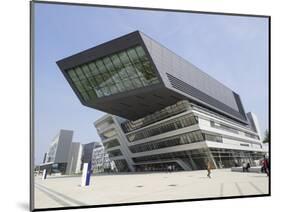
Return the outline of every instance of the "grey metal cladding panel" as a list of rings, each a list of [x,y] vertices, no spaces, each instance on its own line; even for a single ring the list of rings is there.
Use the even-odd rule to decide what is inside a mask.
[[[89,106],[95,108],[108,113],[116,115],[130,120],[135,120],[142,117],[152,113],[165,107],[175,103],[181,99],[176,99],[171,95],[174,94],[170,90],[165,87],[161,85],[154,86],[146,87],[140,90],[136,90],[132,92],[123,95],[115,95],[114,98],[103,99],[99,99],[92,105]]]
[[[179,79],[167,73],[167,75],[172,85],[172,87],[185,93],[191,96],[194,96],[201,101],[205,102],[212,106],[229,114],[241,120],[246,121],[246,117],[243,115],[246,115],[235,110],[221,102],[210,96],[199,90]]]
[[[140,33],[142,39],[144,43],[146,48],[147,48],[148,52],[151,57],[161,79],[166,86],[166,84],[165,79],[167,78],[164,71],[163,71],[165,67],[163,66],[168,65],[167,62],[170,62],[168,61],[165,62],[167,63],[163,63],[162,60],[162,48],[164,48],[157,43],[152,41],[152,39],[151,39],[142,33]]]
[[[141,44],[141,39],[140,35],[138,31],[134,31],[134,32],[128,34],[109,41],[104,43],[71,56],[58,61],[57,62],[57,63],[61,70],[66,70],[73,67],[89,62],[104,56],[115,53],[128,48],[136,45]]]
[[[237,93],[233,92],[234,97],[237,103],[238,107],[240,113],[243,114],[243,115],[246,119],[246,116],[242,102],[239,95]]]
[[[247,117],[249,121],[251,129],[255,132],[257,132],[257,128],[255,124],[251,113],[250,112],[246,114]]]
[[[236,100],[233,95],[232,90],[199,69],[187,61],[168,49],[152,39],[145,35],[141,33],[141,36],[161,76],[163,81],[167,87],[170,87],[170,83],[165,73],[169,73],[185,82],[201,91],[214,98],[222,102],[235,110],[239,110]]]
[[[73,135],[73,131],[67,130],[61,130],[60,132],[58,146],[56,154],[55,162],[57,163],[61,163],[66,162],[68,161],[68,157],[71,146]]]

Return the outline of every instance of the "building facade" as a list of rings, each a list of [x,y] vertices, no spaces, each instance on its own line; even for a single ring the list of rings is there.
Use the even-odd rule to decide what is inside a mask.
[[[83,150],[83,146],[80,143],[76,142],[72,142],[71,144],[71,148],[69,154],[68,162],[67,166],[67,170],[66,174],[76,174],[80,173],[80,169],[82,161],[81,159]]]
[[[146,35],[140,32],[136,31],[64,59],[57,62],[66,79],[83,105],[106,112],[113,115],[106,115],[97,121],[95,125],[109,156],[115,163],[118,170],[123,171],[164,170],[171,166],[176,170],[188,170],[205,169],[207,161],[211,161],[216,168],[229,167],[240,163],[245,160],[252,162],[265,154],[261,144],[260,132],[257,119],[252,113],[245,113],[242,102],[238,94]]]
[[[105,150],[108,154],[109,158],[113,161],[118,171],[125,172],[134,171],[133,161],[128,148],[127,145],[126,135],[123,132],[121,127],[121,123],[125,121],[127,121],[126,120],[119,117],[112,115],[108,114],[98,119],[94,124],[99,135],[101,139]]]
[[[92,158],[93,150],[97,144],[99,142],[89,142],[91,143],[83,144],[83,151],[81,160],[82,162],[81,167],[81,171],[83,167],[83,163],[88,163],[92,161]]]
[[[81,159],[81,164],[80,168],[81,172],[83,168],[83,163],[90,163],[91,161],[91,170],[93,173],[97,173],[107,171],[111,171],[111,170],[114,166],[108,156],[104,149],[103,143],[99,142],[90,142],[92,143],[83,144],[83,151]]]
[[[108,155],[104,148],[103,144],[101,143],[100,142],[98,146],[97,144],[93,150],[92,157],[92,169],[93,173],[108,172],[109,172],[113,171],[114,167],[114,163],[113,165],[111,160],[110,160]]]
[[[82,148],[80,143],[76,143],[72,142],[73,136],[73,131],[71,130],[63,130],[63,129],[59,131],[59,132],[54,138],[51,143],[48,151],[44,156],[44,161],[40,166],[40,170],[46,169],[49,174],[55,173],[66,174],[71,174],[78,173],[80,168]]]
[[[206,161],[211,161],[215,168],[228,168],[237,165],[241,165],[243,161],[253,164],[265,154],[258,132],[253,131],[252,129],[223,116],[219,115],[188,101],[184,100],[167,107],[155,113],[140,119],[134,121],[130,121],[122,119],[113,115],[107,115],[96,121],[95,125],[99,134],[102,139],[107,152],[116,165],[119,171],[165,171],[169,166],[177,170],[191,170],[206,169]],[[109,131],[113,136],[106,137]]]

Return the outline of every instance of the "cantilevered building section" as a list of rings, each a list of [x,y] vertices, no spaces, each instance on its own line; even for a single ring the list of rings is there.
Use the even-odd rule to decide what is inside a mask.
[[[174,104],[179,101],[188,99],[199,104],[232,118],[242,123],[247,124],[246,116],[239,95],[177,55],[140,32],[137,31],[85,51],[62,60],[57,63],[71,86],[80,100],[82,104],[100,110],[131,120],[137,119],[150,114],[167,106]]]
[[[215,167],[228,167],[243,160],[248,160],[252,162],[262,156],[263,153],[256,116],[250,114],[246,115],[239,95],[227,87],[152,39],[137,31],[56,62],[70,85],[83,105],[103,111],[110,114],[94,123],[97,128],[110,158],[114,160],[117,167],[120,171],[149,170],[158,170],[170,166],[185,170],[203,169],[207,160],[211,160]]]

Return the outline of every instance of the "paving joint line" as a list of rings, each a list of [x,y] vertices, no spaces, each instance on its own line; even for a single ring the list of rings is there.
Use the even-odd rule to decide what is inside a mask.
[[[36,185],[35,184],[35,188],[42,192],[46,195],[51,199],[57,203],[62,206],[71,206],[70,204],[60,198],[56,196],[44,189]]]
[[[39,184],[35,184],[40,187],[40,186],[45,189],[51,193],[53,193],[64,199],[65,199],[70,202],[76,205],[88,205],[84,203],[69,197],[65,195],[53,190],[49,188],[47,188],[44,186]]]

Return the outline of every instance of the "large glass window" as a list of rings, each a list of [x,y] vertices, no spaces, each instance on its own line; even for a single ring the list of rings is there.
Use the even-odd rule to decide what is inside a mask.
[[[212,141],[222,143],[223,141],[222,140],[222,136],[217,135],[205,134],[205,140],[210,141]]]
[[[108,96],[118,93],[159,83],[159,80],[156,75],[155,71],[141,46],[136,46],[136,47],[125,50],[99,59],[68,70],[68,74],[73,83],[76,87],[84,100],[88,100],[92,98]]]
[[[211,127],[217,128],[220,129],[231,132],[237,134],[238,134],[238,130],[235,129],[229,126],[223,124],[217,123],[212,120],[210,122]]]
[[[209,159],[208,152],[208,150],[206,149],[202,149],[198,150],[194,150],[184,151],[165,153],[161,154],[152,155],[137,157],[133,158],[134,163],[148,162],[166,160],[181,159],[191,165],[193,169],[205,169],[206,167],[206,159]],[[192,158],[192,162],[188,159],[191,158]],[[195,166],[193,168],[193,162]]]
[[[109,151],[107,152],[109,156],[109,157],[113,157],[122,156],[122,153],[120,149],[118,149],[116,150]]]
[[[129,172],[130,170],[126,161],[127,160],[122,159],[120,160],[114,160],[114,162],[119,172]]]
[[[112,148],[118,146],[120,146],[120,144],[118,140],[116,139],[112,139],[114,140],[109,141],[104,144],[104,148],[107,149]]]
[[[185,100],[181,101],[180,101],[173,105],[168,106],[165,108],[152,114],[142,118],[132,121],[128,121],[121,124],[122,128],[124,131],[126,133],[139,129],[148,125],[175,115],[183,112],[188,110],[189,108],[189,103]],[[195,118],[197,123],[198,123],[198,120],[196,116]],[[180,128],[180,126],[177,122],[178,128]]]
[[[133,132],[127,135],[129,142],[132,142],[149,137],[157,135],[171,131],[194,125],[198,123],[197,117],[192,115],[185,115],[167,122],[159,124],[153,127],[135,132]]]
[[[130,150],[134,153],[148,151],[175,146],[180,145],[198,142],[205,140],[201,131],[197,130],[198,131],[194,131],[187,133],[181,134],[176,136],[150,142],[146,143],[139,144],[132,146],[129,147]]]

